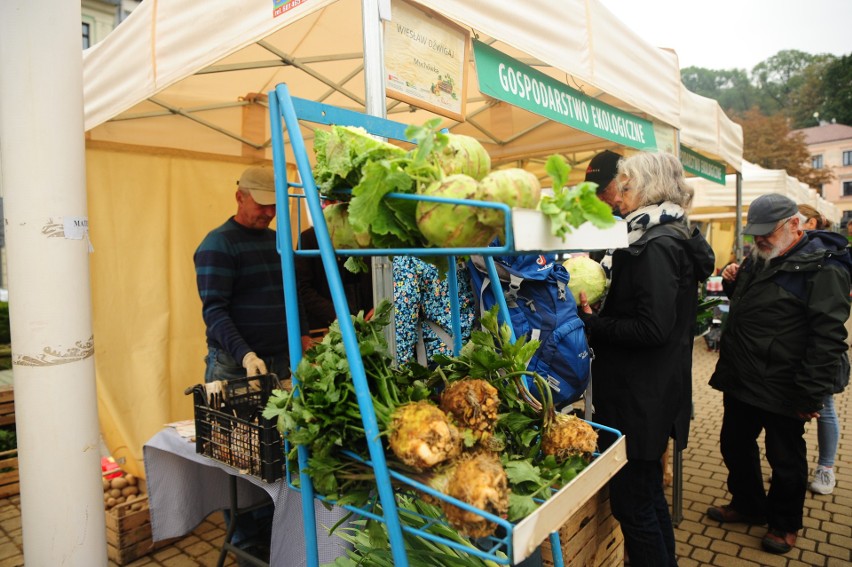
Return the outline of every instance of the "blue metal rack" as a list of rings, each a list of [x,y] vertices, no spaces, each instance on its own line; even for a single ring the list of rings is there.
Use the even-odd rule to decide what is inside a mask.
[[[286,85],[280,83],[270,95],[270,116],[277,203],[279,209],[278,250],[281,257],[287,313],[287,326],[291,365],[294,369],[301,359],[301,351],[294,255],[321,256],[350,367],[369,450],[369,460],[362,461],[373,467],[382,515],[350,506],[344,508],[386,524],[394,564],[400,567],[408,566],[403,537],[403,531],[453,547],[500,564],[509,564],[525,557],[525,553],[513,548],[515,524],[440,493],[388,468],[363,364],[336,260],[337,254],[351,256],[423,255],[448,257],[450,266],[455,267],[454,256],[477,254],[485,257],[489,278],[499,282],[493,256],[515,254],[511,227],[512,211],[506,204],[391,193],[386,198],[422,200],[500,209],[504,212],[506,243],[500,247],[364,249],[335,251],[322,212],[322,207],[299,124],[300,120],[327,125],[361,126],[373,135],[406,142],[404,124],[291,96]],[[425,530],[401,525],[391,478],[480,515],[499,526],[502,537],[492,537],[475,549],[442,539]],[[323,498],[315,494],[310,477],[305,472],[308,460],[307,448],[300,446],[298,450],[299,486],[302,495],[307,564],[312,567],[318,566],[317,536],[313,500]],[[290,208],[296,197],[305,199],[315,226],[318,250],[294,251],[291,233]],[[456,271],[451,268],[449,278],[453,334],[457,351],[461,348],[458,297],[452,290],[456,283]],[[301,183],[287,180],[284,135],[286,129]],[[562,561],[558,532],[559,525],[554,525],[550,534],[555,566],[561,567]],[[623,441],[620,432],[593,423],[597,430],[610,435],[616,442]],[[504,321],[510,320],[505,298],[498,292],[496,296]],[[301,190],[302,195],[291,194],[291,189]],[[288,469],[287,480],[294,486]]]

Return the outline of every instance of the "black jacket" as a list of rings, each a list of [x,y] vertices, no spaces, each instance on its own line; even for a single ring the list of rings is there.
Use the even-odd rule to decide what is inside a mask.
[[[665,450],[670,436],[675,438],[679,449],[687,445],[692,401],[691,372],[698,289],[699,283],[713,272],[715,254],[697,229],[690,234],[682,222],[653,226],[633,245],[613,252],[611,285],[599,316],[585,316],[595,357],[592,365],[594,421],[616,428],[626,435],[628,458],[647,460],[659,459]]]
[[[734,283],[726,283],[726,292],[731,300],[730,312],[722,335],[719,361],[710,382],[712,387],[745,403],[782,415],[796,416],[797,412],[809,413],[821,409],[823,398],[832,393],[838,372],[840,355],[847,350],[845,324],[850,312],[850,272],[852,268],[846,237],[823,231],[808,231],[789,253],[770,261],[763,270],[757,271],[750,256],[744,261]]]
[[[305,313],[310,330],[326,328],[337,318],[332,300],[327,277],[322,260],[319,256],[308,256],[296,255],[295,263],[300,309]],[[351,314],[356,314],[360,311],[369,312],[373,307],[372,272],[353,273],[344,267],[346,257],[337,257],[338,270]],[[301,232],[301,250],[319,249],[314,227],[310,227]]]

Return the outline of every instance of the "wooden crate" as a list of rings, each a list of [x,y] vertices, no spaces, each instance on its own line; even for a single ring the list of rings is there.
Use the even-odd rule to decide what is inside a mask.
[[[587,501],[559,530],[564,565],[578,567],[608,567],[623,564],[624,556],[623,537],[618,523],[612,515],[609,504],[608,486],[605,486]],[[552,567],[554,564],[549,540],[545,540],[542,547],[543,566]]]
[[[18,466],[17,449],[0,452],[0,498],[7,498],[11,496],[19,494],[19,473]]]
[[[4,385],[0,387],[0,426],[9,425],[15,425],[15,420],[14,395],[14,390],[12,385]]]
[[[143,503],[142,509],[136,510],[131,510],[133,503],[126,503],[120,504],[105,512],[108,559],[119,565],[126,565],[153,551],[171,543],[171,541],[153,542],[147,494],[144,479],[139,479],[139,487],[144,495],[133,502]]]

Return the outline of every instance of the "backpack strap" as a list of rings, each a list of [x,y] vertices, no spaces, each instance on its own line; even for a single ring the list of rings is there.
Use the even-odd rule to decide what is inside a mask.
[[[523,277],[513,274],[509,274],[508,289],[505,294],[507,302],[510,307],[515,306],[521,284],[523,283],[524,279]]]
[[[517,307],[517,298],[520,287],[524,280],[522,276],[514,274],[504,265],[498,261],[494,261],[495,268],[500,282],[508,285],[508,290],[503,293],[509,309]],[[474,267],[483,274],[483,283],[480,298],[481,298],[490,282],[488,271],[484,257],[480,255],[471,255],[470,260]]]
[[[560,280],[557,280],[557,286],[558,290],[557,299],[560,301],[567,301],[566,288],[566,284]]]
[[[425,339],[422,330],[422,323],[424,323],[434,332],[438,339],[451,348],[453,344],[453,336],[445,330],[438,324],[430,319],[425,321],[418,321],[416,325],[416,330],[417,338],[415,344],[415,353],[417,361],[423,366],[428,366],[430,362],[425,347]]]

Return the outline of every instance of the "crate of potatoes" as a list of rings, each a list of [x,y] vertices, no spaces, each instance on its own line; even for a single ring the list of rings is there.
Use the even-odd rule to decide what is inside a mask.
[[[162,546],[167,542],[153,543],[148,502],[144,479],[114,469],[103,473],[104,502],[106,519],[107,550],[109,559],[119,565],[128,564]]]

